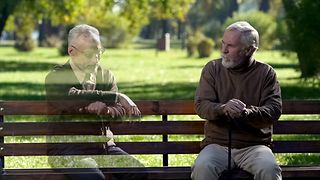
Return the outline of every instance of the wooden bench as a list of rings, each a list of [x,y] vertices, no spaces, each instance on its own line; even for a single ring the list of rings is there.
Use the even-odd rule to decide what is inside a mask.
[[[203,135],[204,120],[189,120],[173,121],[168,118],[172,115],[195,115],[193,101],[136,101],[143,115],[161,115],[161,121],[127,121],[121,122],[117,121],[111,122],[109,125],[115,135],[162,135],[162,142],[117,142],[116,144],[130,154],[162,154],[163,167],[123,168],[102,168],[101,170],[108,179],[112,179],[112,174],[116,174],[125,172],[135,174],[148,173],[148,179],[190,179],[191,170],[190,167],[172,167],[168,166],[168,154],[197,154],[200,150],[199,145],[199,141],[172,141],[168,140],[168,135]],[[10,136],[36,136],[59,135],[100,135],[101,122],[6,122],[6,117],[12,115],[47,115],[46,102],[38,101],[0,101],[0,155],[2,163],[2,179],[64,179],[63,174],[90,173],[86,168],[63,168],[54,170],[49,168],[27,169],[10,169],[6,168],[6,164],[5,157],[12,156],[28,156],[53,155],[48,153],[47,148],[54,147],[63,147],[70,146],[79,150],[77,154],[86,155],[100,155],[105,153],[103,150],[103,143],[99,142],[67,143],[5,143],[4,138]],[[279,121],[274,127],[274,134],[303,134],[320,135],[320,123],[319,118],[312,120],[287,120]],[[273,153],[320,153],[320,141],[307,140],[273,141]],[[283,172],[283,179],[320,179],[320,166],[282,166]],[[320,114],[320,101],[285,101],[283,104],[283,114]],[[235,171],[232,178],[239,179],[251,179],[250,175],[246,174],[241,171]],[[78,112],[67,112],[71,114],[75,114]]]

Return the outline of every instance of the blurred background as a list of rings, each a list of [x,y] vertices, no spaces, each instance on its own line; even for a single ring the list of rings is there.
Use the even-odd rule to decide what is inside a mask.
[[[320,47],[320,22],[320,1],[304,0],[136,0],[0,0],[0,31],[1,35],[0,44],[0,99],[44,99],[44,93],[43,82],[46,75],[55,64],[63,64],[67,59],[67,33],[74,25],[84,23],[97,27],[102,35],[102,41],[107,50],[103,57],[103,65],[113,71],[118,81],[120,90],[135,99],[193,99],[193,95],[199,79],[202,67],[209,61],[220,57],[219,49],[224,28],[235,21],[245,20],[252,24],[260,33],[261,45],[256,55],[257,59],[271,64],[277,71],[285,99],[319,99],[319,87],[320,55],[318,51]]]

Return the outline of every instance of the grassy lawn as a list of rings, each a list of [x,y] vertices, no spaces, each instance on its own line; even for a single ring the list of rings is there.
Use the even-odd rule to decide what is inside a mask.
[[[118,82],[119,90],[135,100],[192,100],[200,75],[203,66],[212,59],[220,57],[217,50],[210,58],[200,59],[195,57],[191,58],[186,58],[186,52],[179,49],[174,49],[169,52],[157,52],[152,49],[110,49],[104,54],[102,63],[104,67],[111,69],[115,75]],[[19,53],[10,47],[0,47],[0,99],[5,100],[42,100],[45,98],[44,85],[44,79],[46,75],[55,64],[62,64],[69,58],[59,56],[57,49],[39,48],[30,53]],[[320,99],[320,83],[319,79],[299,79],[300,74],[298,70],[298,61],[294,53],[284,57],[280,51],[260,51],[256,53],[256,58],[272,65],[276,70],[281,86],[283,99]],[[316,154],[303,155],[299,154],[290,154],[288,155],[277,155],[278,161],[282,164],[320,164],[320,156]],[[17,158],[7,158],[7,167],[47,167],[46,161],[46,157],[21,157]],[[197,155],[170,155],[170,165],[181,165],[190,166]],[[115,141],[156,141],[160,140],[161,136],[118,136]],[[161,156],[151,156],[141,155],[136,157],[147,166],[161,166]],[[44,141],[43,137],[35,137],[31,138],[23,137],[7,138],[6,142],[27,142],[31,141],[42,142]],[[42,117],[18,117],[10,116],[5,121],[26,121],[35,120],[40,121],[46,119]],[[201,140],[203,136],[169,136],[170,140],[180,139],[191,140]],[[200,119],[196,116],[186,117],[187,116],[169,116],[170,120],[189,119]],[[300,119],[305,117],[293,116],[282,116],[281,119]],[[275,136],[275,139],[283,139],[304,138],[301,137]],[[320,115],[306,116],[311,119],[320,119]],[[158,119],[160,117],[145,117],[141,120]],[[320,140],[318,136],[312,136],[313,139]],[[102,166],[111,166],[112,164],[102,164]],[[102,161],[99,157],[97,161]]]
[[[104,54],[102,63],[104,67],[111,69],[115,75],[118,82],[119,90],[127,94],[135,100],[169,99],[184,100],[189,100],[193,99],[195,89],[199,79],[202,67],[211,59],[220,57],[218,50],[209,58],[202,59],[186,57],[186,52],[178,49],[174,49],[167,53],[163,52],[157,52],[151,49],[110,49]],[[44,79],[46,75],[55,64],[63,64],[69,57],[60,57],[56,49],[40,48],[30,53],[19,53],[10,47],[0,47],[0,60],[1,64],[0,69],[1,74],[0,79],[0,93],[1,99],[10,100],[33,100],[44,99]],[[282,89],[282,95],[284,99],[319,99],[319,89],[320,83],[319,79],[315,79],[303,80],[299,78],[300,74],[297,70],[297,58],[292,53],[289,57],[282,56],[280,52],[274,51],[260,51],[256,54],[256,58],[268,63],[272,65],[277,72]]]

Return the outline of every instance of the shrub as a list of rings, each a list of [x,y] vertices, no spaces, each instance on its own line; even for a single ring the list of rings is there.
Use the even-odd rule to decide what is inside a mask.
[[[57,36],[54,35],[50,36],[46,38],[44,43],[43,46],[46,47],[60,47],[62,43],[62,40]]]
[[[197,40],[195,38],[191,37],[187,39],[186,47],[187,51],[188,58],[189,57],[195,56],[193,55],[196,53],[197,47]]]
[[[213,51],[214,41],[210,38],[204,38],[204,39],[200,41],[200,42],[197,46],[198,51],[200,59],[201,58],[210,57],[210,55],[211,55]]]
[[[123,17],[122,17],[117,14],[115,14],[107,12],[107,13],[102,14],[100,18],[95,18],[94,16],[90,17],[88,17],[87,22],[91,25],[95,26],[100,32],[101,36],[101,40],[104,47],[111,48],[115,48],[124,47],[128,45],[131,41],[132,40],[132,36],[129,32],[130,28],[129,25],[129,21]]]
[[[19,51],[32,51],[36,46],[35,41],[30,38],[32,37],[24,36],[26,37],[21,37],[17,38],[14,45],[15,49],[17,49]]]
[[[196,31],[196,32],[189,36],[187,39],[186,48],[187,46],[187,53],[188,57],[190,57],[194,56],[197,50],[197,47],[200,41],[205,38],[204,34],[202,32],[198,31]]]
[[[33,20],[30,15],[25,15],[24,18],[16,18],[16,22],[15,33],[16,36],[15,43],[14,47],[19,51],[32,51],[36,46],[35,42],[32,38],[32,33],[34,29],[35,24],[34,24]],[[17,17],[24,17],[21,15]]]
[[[100,29],[102,36],[102,42],[105,47],[114,48],[125,47],[130,42],[132,38],[129,34],[128,32],[129,26],[129,22],[125,19],[121,17],[113,15],[109,15],[111,16],[107,16],[105,21],[108,22],[101,26],[100,25]]]

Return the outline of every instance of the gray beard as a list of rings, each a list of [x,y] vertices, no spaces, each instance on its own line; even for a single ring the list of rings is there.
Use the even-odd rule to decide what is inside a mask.
[[[236,61],[229,59],[228,60],[224,57],[222,57],[222,64],[224,67],[230,69],[228,68],[233,68],[240,64],[240,61]]]

